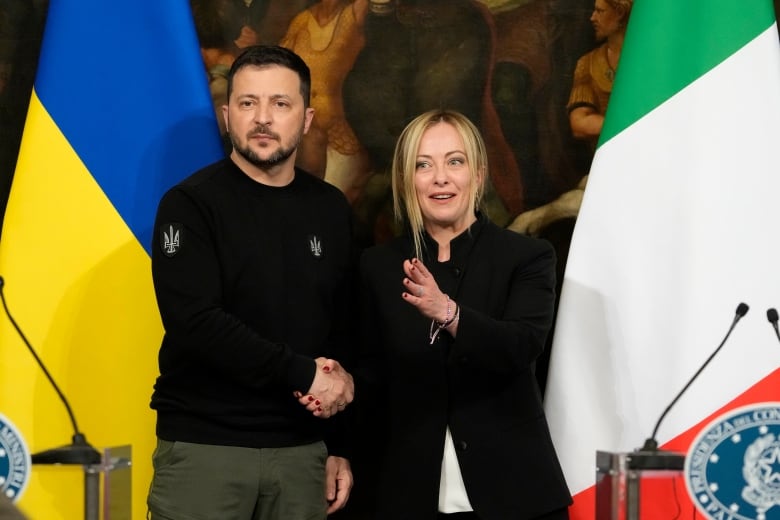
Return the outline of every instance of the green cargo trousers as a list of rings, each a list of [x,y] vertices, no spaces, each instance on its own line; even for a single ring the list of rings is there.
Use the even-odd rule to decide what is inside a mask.
[[[150,520],[325,520],[327,505],[325,495],[325,466],[327,450],[323,442],[300,446],[277,448],[250,448],[196,444],[184,442],[172,442],[159,439],[153,457],[154,474],[147,501]]]

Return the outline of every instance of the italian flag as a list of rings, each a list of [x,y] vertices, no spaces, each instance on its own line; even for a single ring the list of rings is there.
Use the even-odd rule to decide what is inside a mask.
[[[570,512],[573,519],[594,518],[596,451],[630,452],[642,447],[666,407],[722,341],[734,319],[737,306],[743,301],[751,307],[721,350],[665,417],[656,436],[662,448],[685,453],[695,436],[712,419],[737,406],[780,399],[780,344],[767,318],[766,309],[780,307],[780,42],[771,0],[635,0],[603,130],[571,244],[556,327],[545,403],[553,438],[575,503]],[[643,518],[688,518],[694,512],[681,475],[666,498],[643,505]]]

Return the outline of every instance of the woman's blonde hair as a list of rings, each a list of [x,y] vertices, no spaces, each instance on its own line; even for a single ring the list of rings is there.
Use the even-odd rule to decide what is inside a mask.
[[[392,188],[395,218],[409,225],[412,233],[416,256],[421,257],[423,246],[424,221],[414,185],[418,151],[422,137],[426,130],[435,125],[445,123],[453,126],[463,140],[466,158],[471,175],[469,210],[473,213],[480,207],[484,190],[485,181],[488,174],[488,162],[486,148],[480,132],[468,118],[457,111],[437,109],[426,112],[418,116],[407,125],[401,133],[396,144],[392,165]]]

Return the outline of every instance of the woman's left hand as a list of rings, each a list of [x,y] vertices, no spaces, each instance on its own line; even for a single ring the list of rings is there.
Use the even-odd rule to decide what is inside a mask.
[[[423,263],[418,258],[403,261],[403,269],[406,275],[402,283],[406,290],[402,294],[402,298],[418,309],[425,317],[442,323],[448,321],[452,318],[455,311],[456,303],[440,290],[436,281]]]

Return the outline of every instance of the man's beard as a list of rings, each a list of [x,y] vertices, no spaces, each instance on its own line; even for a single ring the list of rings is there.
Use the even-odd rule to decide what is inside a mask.
[[[236,139],[232,133],[228,133],[233,147],[236,152],[253,165],[261,169],[267,169],[277,165],[289,159],[296,150],[301,141],[303,133],[303,125],[289,147],[285,147],[280,141],[280,146],[278,150],[265,159],[259,157],[257,153],[249,147],[249,145],[244,146]],[[278,135],[269,131],[264,127],[257,127],[248,133],[247,144],[250,137],[256,134],[260,134],[269,135],[279,140]]]

